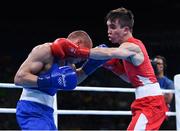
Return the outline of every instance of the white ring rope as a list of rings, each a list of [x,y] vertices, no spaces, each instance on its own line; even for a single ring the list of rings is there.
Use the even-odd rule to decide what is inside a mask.
[[[131,111],[121,111],[109,110],[103,111],[105,110],[101,111],[103,110],[58,110],[53,113],[56,113],[62,115],[132,115]],[[16,113],[16,109],[6,108],[0,108],[0,113]],[[177,114],[174,112],[167,112],[166,114],[169,116],[174,116]]]
[[[55,110],[55,113],[60,114],[73,115],[71,114],[78,115],[131,115],[131,111],[117,111],[111,110],[113,111],[106,111],[90,110]],[[98,92],[96,91],[103,92],[135,92],[135,89],[129,88],[110,87],[89,87],[77,86],[75,90],[80,91],[94,91]],[[21,86],[16,86],[15,84],[9,83],[0,83],[0,88],[24,88]],[[0,108],[0,113],[15,113],[16,111],[15,109],[7,108]],[[167,112],[167,115],[170,116],[174,116],[177,114],[174,112]],[[165,93],[169,93],[168,92],[174,93],[174,90],[161,90]]]
[[[131,89],[133,88],[129,88],[115,87],[89,87],[77,86],[75,89],[75,90],[80,91],[92,91],[107,92],[135,92],[135,88]],[[0,83],[0,88],[24,88],[21,86],[16,86],[15,84],[9,83]],[[165,93],[175,93],[175,91],[173,90],[163,90],[162,88],[162,92]]]

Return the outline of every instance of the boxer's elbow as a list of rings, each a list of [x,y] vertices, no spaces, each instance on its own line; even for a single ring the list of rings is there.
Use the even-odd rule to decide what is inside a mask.
[[[89,75],[86,75],[84,71],[83,72],[82,68],[78,68],[77,70],[76,68],[77,77],[78,75],[77,80],[77,85],[84,81],[88,76]]]
[[[23,85],[25,79],[27,74],[23,72],[17,72],[17,73],[14,78],[14,84],[17,85],[21,85],[19,86]]]

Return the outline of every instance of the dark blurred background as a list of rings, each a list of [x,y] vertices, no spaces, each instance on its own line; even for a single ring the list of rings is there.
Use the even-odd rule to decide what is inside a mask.
[[[179,15],[180,9],[180,1],[166,0],[136,1],[126,0],[113,0],[109,1],[84,1],[60,1],[57,3],[54,1],[44,1],[34,2],[26,1],[22,2],[14,1],[7,1],[0,5],[0,41],[1,45],[0,52],[0,83],[13,83],[13,78],[17,70],[30,52],[33,47],[44,42],[50,42],[59,37],[65,37],[72,31],[82,29],[89,33],[94,43],[94,46],[104,43],[111,46],[107,38],[107,32],[106,25],[104,21],[105,15],[112,9],[123,7],[130,9],[134,14],[135,18],[134,33],[134,37],[141,39],[144,43],[151,59],[152,58],[157,55],[163,55],[167,60],[167,69],[166,74],[173,80],[174,75],[179,74],[180,70],[180,24]],[[79,92],[59,92],[58,97],[58,109],[75,109],[86,110],[90,109],[109,110],[130,110],[130,105],[134,98],[134,95],[130,93],[113,93]],[[73,115],[71,116],[59,115],[59,129],[126,129],[131,119],[131,116],[93,116],[85,115],[79,116]],[[132,86],[125,83],[110,72],[100,68],[96,72],[79,85],[82,86],[129,87]],[[1,107],[14,108],[21,92],[21,89],[1,89],[0,94]],[[0,121],[0,129],[19,129],[15,119],[15,114],[1,114]],[[175,117],[170,117],[168,122],[163,125],[160,129],[176,129]]]

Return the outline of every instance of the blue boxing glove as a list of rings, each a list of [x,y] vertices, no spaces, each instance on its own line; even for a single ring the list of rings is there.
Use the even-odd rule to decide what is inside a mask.
[[[68,90],[72,90],[76,87],[77,83],[77,76],[76,72],[71,68],[73,67],[67,66],[60,67],[58,66],[54,68],[50,74],[42,74],[38,76],[37,85],[38,85],[38,89],[52,96],[59,90],[57,89]]]
[[[93,73],[96,69],[100,67],[105,63],[109,60],[108,59],[106,60],[100,60],[88,59],[82,66],[82,70],[84,71],[86,75],[89,75]],[[107,45],[103,44],[100,45],[95,48],[108,48]]]
[[[68,66],[62,66],[64,67],[60,67],[52,71],[54,72],[51,73],[52,83],[53,86],[59,88],[57,89],[68,90],[73,90],[77,85],[77,76],[76,72],[72,67]]]

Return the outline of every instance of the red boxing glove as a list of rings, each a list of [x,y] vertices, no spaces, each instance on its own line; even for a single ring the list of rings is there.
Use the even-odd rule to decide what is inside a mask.
[[[84,48],[80,47],[77,45],[73,43],[65,38],[60,38],[58,39],[57,39],[52,43],[51,48],[53,55],[58,57],[62,59],[66,57],[73,57],[88,58],[89,56],[89,52],[90,52],[89,48]]]
[[[121,61],[118,59],[112,59],[108,61],[102,66],[105,68],[109,70],[110,70],[117,75],[121,75],[125,73],[125,71],[122,61]]]

